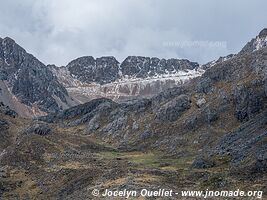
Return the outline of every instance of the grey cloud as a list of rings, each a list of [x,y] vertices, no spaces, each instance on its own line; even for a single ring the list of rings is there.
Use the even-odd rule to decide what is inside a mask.
[[[0,0],[0,37],[8,36],[14,38],[18,43],[45,63],[54,63],[58,65],[65,65],[71,60],[80,56],[89,55],[97,57],[105,55],[112,55],[117,57],[120,61],[129,55],[138,55],[163,57],[168,58],[172,57],[185,58],[202,63],[215,59],[219,56],[238,52],[246,42],[256,35],[260,30],[266,27],[267,15],[265,9],[267,5],[266,0],[255,0],[251,1],[237,0],[216,1],[212,0],[170,0],[166,1],[161,0],[69,0]],[[200,42],[226,42],[227,46],[219,45],[215,46],[203,45],[166,45],[166,43],[182,44],[181,43],[193,44]]]

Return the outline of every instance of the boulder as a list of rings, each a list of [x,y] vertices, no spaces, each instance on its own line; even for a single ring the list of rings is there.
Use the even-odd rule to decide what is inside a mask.
[[[215,163],[211,160],[206,159],[208,158],[199,157],[195,159],[192,165],[193,168],[199,169],[203,169],[210,168],[215,166]]]
[[[152,137],[153,135],[154,134],[150,131],[147,130],[145,131],[144,132],[140,134],[140,139],[144,141]]]
[[[199,108],[206,104],[206,102],[205,98],[202,98],[197,100],[196,104]]]

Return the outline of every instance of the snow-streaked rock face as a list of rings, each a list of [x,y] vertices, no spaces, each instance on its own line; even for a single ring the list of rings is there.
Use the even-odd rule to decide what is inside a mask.
[[[186,72],[185,71],[170,75],[157,76],[141,79],[143,78],[124,78],[114,82],[102,85],[93,83],[85,86],[72,87],[66,88],[71,96],[75,96],[78,99],[80,95],[80,101],[82,102],[88,98],[89,99],[103,97],[110,98],[117,101],[128,99],[135,97],[150,97],[168,88],[171,88],[179,85],[193,78],[201,75],[204,71],[191,70]]]
[[[263,49],[261,48],[267,47],[267,36],[263,36],[263,37],[258,36],[255,41],[254,43],[255,49],[256,50]]]
[[[171,59],[161,59],[153,57],[153,58],[137,56],[129,56],[121,63],[120,67],[121,73],[123,77],[142,78],[154,77],[164,75],[176,74],[181,71],[184,70],[191,70],[195,69],[199,67],[199,63],[191,62],[187,60]]]
[[[205,70],[206,70],[218,64],[229,60],[235,57],[237,55],[235,54],[231,54],[226,56],[221,57],[217,60],[212,60],[214,61],[209,62],[206,64],[200,66],[200,69]]]
[[[259,50],[263,48],[267,47],[267,28],[266,28],[262,30],[256,38],[253,38],[250,42],[246,44],[244,48],[241,50],[240,54],[245,53],[251,53],[251,52]]]
[[[56,75],[58,79],[66,88],[71,97],[81,103],[83,103],[96,98],[105,97],[118,101],[132,98],[133,97],[150,97],[168,88],[171,88],[179,85],[191,79],[201,75],[205,71],[200,69],[198,64],[187,60],[171,59],[167,60],[163,59],[135,56],[128,56],[121,64],[113,57],[104,57],[95,59],[92,57],[85,57],[79,58],[71,62],[65,67],[50,66],[51,71]]]
[[[239,53],[239,54],[250,53],[261,49],[267,47],[267,28],[266,28],[262,30],[256,38],[254,38],[244,46],[242,50]],[[217,60],[214,60],[205,64],[200,66],[200,69],[206,70],[216,65],[234,58],[238,55],[236,54],[232,54],[225,56],[221,57]]]

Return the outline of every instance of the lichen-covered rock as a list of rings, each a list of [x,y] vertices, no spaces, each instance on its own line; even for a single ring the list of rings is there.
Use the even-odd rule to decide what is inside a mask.
[[[184,111],[188,110],[191,106],[191,101],[189,96],[185,95],[181,95],[176,98],[163,105],[156,113],[157,120],[158,119],[159,119],[163,121],[174,121],[178,119],[182,114]]]
[[[129,100],[122,103],[121,103],[120,107],[124,110],[128,112],[131,111],[129,112],[134,112],[138,113],[146,111],[152,104],[152,101],[149,99],[135,99],[133,100]]]
[[[226,91],[224,89],[220,89],[218,92],[218,97],[220,101],[220,106],[223,110],[228,106],[230,102],[230,98]]]
[[[35,134],[43,136],[50,134],[52,130],[49,125],[48,125],[44,123],[36,122],[34,123],[27,128],[24,132],[27,134]]]
[[[191,113],[183,123],[184,128],[187,130],[197,130],[198,127],[203,126],[209,125],[219,119],[219,115],[217,110],[216,110],[210,106],[204,108],[200,108],[197,112]]]
[[[164,91],[152,98],[153,109],[154,108],[158,108],[162,103],[167,102],[176,97],[180,95],[184,94],[188,92],[186,88],[184,86],[180,86],[180,87],[171,88]]]
[[[257,115],[252,119],[248,121],[242,123],[242,125],[235,130],[223,136],[218,143],[214,148],[209,150],[209,154],[211,158],[214,156],[227,156],[231,158],[230,163],[231,168],[230,168],[232,175],[239,175],[250,176],[257,173],[259,174],[264,172],[266,166],[267,154],[267,147],[264,141],[266,141],[267,137],[266,125],[267,121],[267,115],[266,111]]]
[[[267,77],[264,82],[265,97],[266,96],[267,98]]]
[[[256,159],[254,163],[250,166],[250,173],[253,174],[258,174],[260,175],[264,173],[267,173],[267,157],[265,156],[266,157],[258,158]]]
[[[259,112],[263,107],[264,93],[265,92],[261,90],[257,90],[254,88],[250,88],[243,85],[241,85],[234,88],[234,98],[235,114],[238,120],[240,121],[244,121],[250,119],[254,114]]]
[[[104,127],[103,127],[102,131],[106,132],[111,135],[113,135],[124,129],[125,129],[126,126],[128,121],[128,117],[126,116],[121,116],[115,119],[111,122],[109,123]]]

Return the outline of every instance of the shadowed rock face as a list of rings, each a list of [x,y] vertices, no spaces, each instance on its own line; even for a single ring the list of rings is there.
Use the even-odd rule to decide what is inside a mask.
[[[72,61],[66,66],[70,73],[79,80],[86,83],[96,82],[102,84],[111,82],[116,80],[119,76],[119,62],[113,57],[103,57],[95,59],[90,56],[86,56],[88,57],[82,57]]]
[[[21,47],[15,43],[15,41],[9,38],[1,39],[0,48],[0,75],[1,81],[4,81],[12,94],[22,103],[30,107],[36,104],[38,108],[42,111],[49,113],[50,112],[56,112],[62,109],[62,104],[66,105],[69,103],[67,99],[68,95],[67,90],[59,83],[57,79],[47,67],[33,56],[29,54]]]
[[[72,76],[76,78],[82,82],[89,83],[98,83],[102,84],[114,82],[116,80],[123,77],[132,78],[144,78],[171,73],[174,73],[183,70],[191,70],[196,69],[199,67],[198,63],[187,61],[189,60],[169,59],[168,60],[162,59],[145,57],[137,56],[130,56],[125,59],[121,64],[113,57],[103,57],[95,59],[90,56],[85,56],[72,61],[66,66]]]

